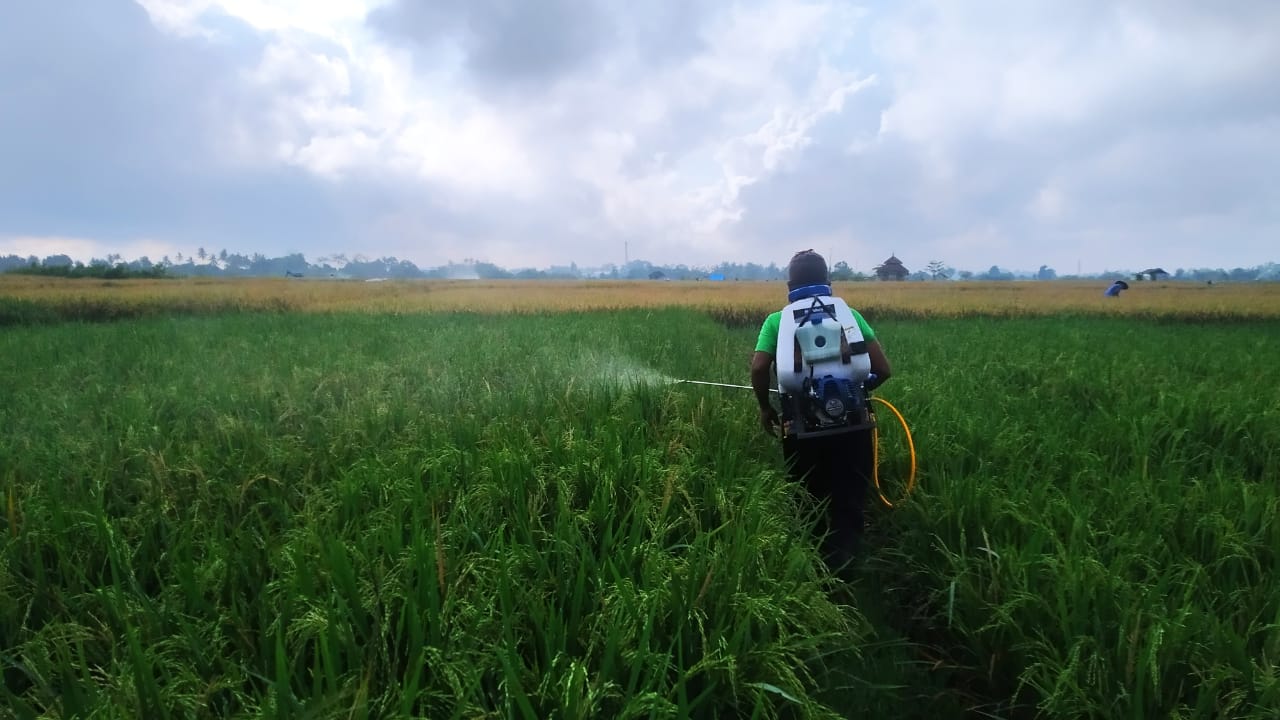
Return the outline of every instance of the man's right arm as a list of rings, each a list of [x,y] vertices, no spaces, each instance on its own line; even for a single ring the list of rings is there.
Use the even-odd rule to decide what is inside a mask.
[[[770,401],[770,388],[771,372],[773,364],[773,354],[757,350],[752,357],[751,366],[751,373],[752,387],[755,393],[759,407],[761,425],[768,434],[776,436],[780,425],[780,421],[777,411]]]
[[[766,317],[761,326],[754,353],[752,357],[750,370],[752,386],[758,402],[762,427],[771,434],[775,434],[780,423],[777,412],[771,403],[769,395],[771,375],[778,338],[781,311]]]
[[[771,373],[773,358],[772,354],[758,350],[753,354],[750,371],[752,386],[761,409],[771,407],[770,398]]]

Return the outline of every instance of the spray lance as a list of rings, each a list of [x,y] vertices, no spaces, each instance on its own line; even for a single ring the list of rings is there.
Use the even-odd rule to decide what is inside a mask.
[[[916,471],[916,454],[910,429],[904,417],[891,403],[878,397],[872,396],[871,401],[880,403],[889,409],[899,421],[905,433],[909,451],[911,464],[903,501],[914,490]],[[879,443],[878,426],[873,425],[872,429],[873,437],[873,480],[878,495],[883,503],[890,508],[896,506],[884,494],[879,481],[878,470]],[[676,384],[690,384],[750,390],[754,390],[753,386],[686,379],[676,380]],[[780,392],[775,388],[770,388],[769,392],[776,395]]]
[[[713,386],[752,390],[753,388],[748,385],[741,385],[703,381],[683,379],[676,381],[676,384],[693,384]],[[770,388],[769,392],[777,394],[777,389]]]

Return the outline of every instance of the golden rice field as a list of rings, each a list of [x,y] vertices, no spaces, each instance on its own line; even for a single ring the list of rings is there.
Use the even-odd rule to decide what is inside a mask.
[[[677,306],[709,310],[724,320],[759,318],[761,310],[775,309],[784,286],[779,282],[527,281],[392,280],[375,282],[355,280],[256,278],[246,279],[102,280],[0,276],[0,300],[55,309],[60,316],[93,319],[177,311],[204,312],[275,310],[310,312],[366,311],[410,314],[441,311],[522,312],[639,308]],[[959,317],[976,316],[1019,317],[1067,313],[1092,315],[1189,319],[1264,319],[1280,317],[1280,283],[1250,283],[1136,282],[1119,298],[1103,297],[1106,281],[978,282],[836,283],[836,291],[869,317]]]

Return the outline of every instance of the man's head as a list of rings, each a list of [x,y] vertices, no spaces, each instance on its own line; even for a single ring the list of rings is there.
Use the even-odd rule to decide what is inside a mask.
[[[823,257],[810,249],[798,252],[790,260],[788,271],[788,291],[802,287],[816,285],[830,285],[827,263]]]

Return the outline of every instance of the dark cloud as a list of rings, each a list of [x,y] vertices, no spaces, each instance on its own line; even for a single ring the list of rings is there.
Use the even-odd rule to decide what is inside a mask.
[[[483,92],[501,96],[511,90],[524,97],[523,91],[543,92],[568,76],[618,70],[616,62],[627,62],[626,71],[649,72],[678,62],[706,48],[701,33],[703,20],[714,5],[711,0],[657,0],[643,4],[617,1],[543,0],[536,2],[511,2],[507,0],[439,0],[432,2],[396,0],[371,12],[367,23],[385,38],[410,48],[420,69],[428,70],[449,62],[453,51],[460,52],[466,74]]]
[[[243,48],[203,47],[163,36],[153,30],[144,11],[135,4],[79,0],[65,3],[21,3],[6,11],[6,22],[0,25],[0,142],[0,215],[5,215],[9,231],[48,231],[52,222],[67,232],[118,234],[143,230],[149,216],[163,223],[180,220],[182,204],[190,202],[181,186],[200,179],[211,159],[209,135],[217,116],[209,111],[235,90],[227,75]]]
[[[1280,216],[1273,201],[1280,192],[1280,177],[1276,171],[1280,158],[1274,138],[1280,137],[1280,116],[1270,124],[1240,127],[1225,125],[1197,131],[1136,133],[1095,154],[1086,156],[1059,169],[1065,189],[1076,204],[1089,210],[1071,219],[1078,224],[1112,223],[1138,228],[1147,221],[1159,226],[1183,218],[1204,217],[1253,216],[1257,221],[1269,218],[1272,226]]]
[[[919,161],[909,147],[895,143],[887,143],[856,153],[850,153],[836,147],[816,145],[804,151],[790,169],[776,172],[745,188],[740,196],[745,211],[739,228],[743,236],[757,242],[784,243],[809,237],[837,235],[881,242],[917,242],[928,236],[930,220],[915,208],[922,175]]]
[[[69,3],[24,3],[6,12],[6,22],[0,25],[0,101],[6,109],[0,116],[0,141],[3,145],[10,180],[19,169],[71,170],[73,164],[81,177],[95,166],[129,166],[138,150],[146,149],[148,168],[160,162],[173,168],[190,148],[202,148],[203,119],[197,86],[215,96],[224,85],[219,78],[225,59],[187,49],[152,32],[145,13],[136,5],[82,1]]]
[[[155,237],[183,244],[253,248],[275,240],[338,243],[350,226],[333,189],[301,170],[282,168],[243,169],[228,165],[223,152],[228,127],[238,111],[264,103],[243,85],[239,74],[259,61],[263,40],[233,20],[222,19],[220,39],[178,39],[155,30],[143,9],[132,3],[73,0],[59,3],[21,3],[8,10],[0,29],[0,155],[0,234],[81,236],[121,242],[140,237]]]
[[[443,58],[454,43],[463,54],[466,69],[474,79],[486,85],[505,87],[543,86],[597,58],[617,40],[615,26],[598,4],[577,2],[573,0],[545,0],[538,2],[508,2],[504,0],[441,0],[433,2],[399,0],[371,12],[367,22],[388,38],[406,44],[417,52],[419,64],[429,65]]]

